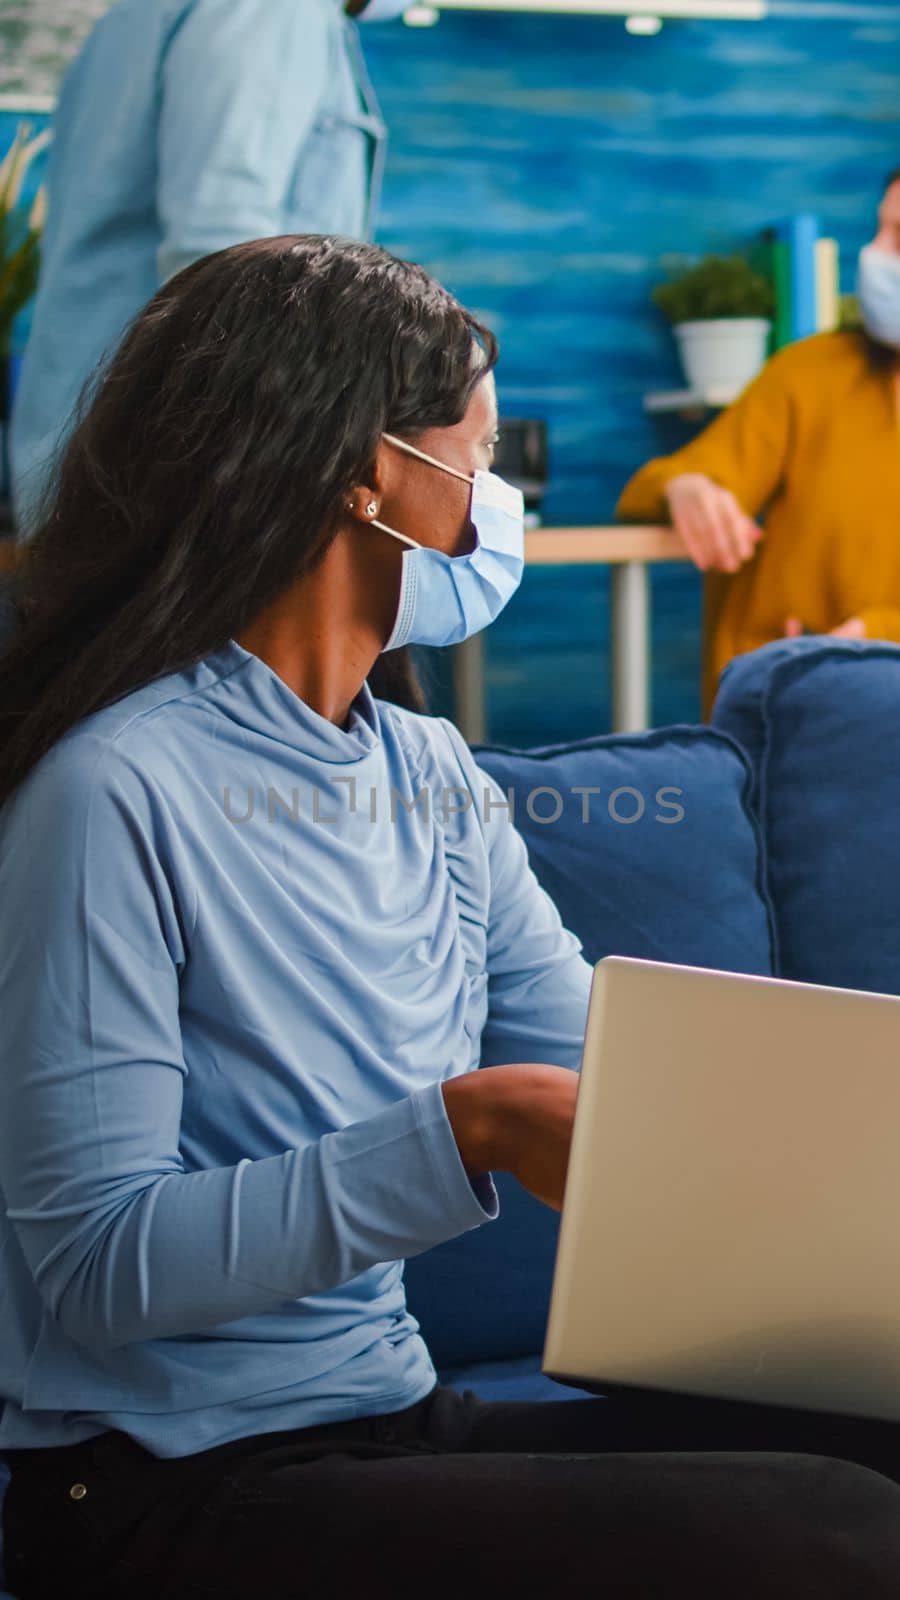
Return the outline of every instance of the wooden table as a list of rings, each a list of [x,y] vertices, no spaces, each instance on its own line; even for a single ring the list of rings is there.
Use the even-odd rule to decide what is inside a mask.
[[[615,732],[642,731],[650,725],[650,690],[652,643],[650,588],[647,567],[650,562],[686,561],[690,558],[672,528],[653,526],[542,527],[525,532],[525,565],[607,565],[611,566],[610,611],[612,699],[612,727]],[[484,742],[487,737],[483,638],[478,634],[454,650],[455,720],[470,743]]]

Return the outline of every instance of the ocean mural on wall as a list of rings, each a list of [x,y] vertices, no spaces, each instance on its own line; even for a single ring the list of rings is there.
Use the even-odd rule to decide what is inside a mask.
[[[390,249],[421,261],[495,328],[501,340],[500,400],[508,415],[546,417],[551,433],[551,485],[543,513],[548,524],[608,523],[621,485],[639,463],[689,437],[686,424],[644,415],[644,392],[678,386],[679,373],[669,332],[648,302],[662,256],[738,248],[770,222],[797,210],[815,210],[841,246],[843,287],[851,289],[855,255],[870,234],[881,177],[900,162],[900,4],[807,6],[781,6],[763,23],[668,22],[654,38],[631,36],[620,18],[478,13],[449,13],[431,30],[395,24],[363,30],[368,60],[392,133],[378,239]],[[609,727],[608,583],[602,569],[541,568],[528,571],[521,591],[487,637],[490,737],[522,745],[588,735]],[[654,717],[658,724],[698,718],[700,582],[691,567],[654,566]],[[76,26],[105,4],[0,0],[0,52],[29,15],[40,18],[39,49],[20,35],[17,66],[3,65],[5,83],[46,92],[51,29],[64,55]],[[0,125],[0,147],[12,135]]]

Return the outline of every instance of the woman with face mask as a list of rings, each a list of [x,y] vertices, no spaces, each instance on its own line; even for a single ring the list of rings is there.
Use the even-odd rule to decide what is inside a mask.
[[[618,1595],[682,1592],[746,1596],[780,1597],[896,1594],[900,1575],[900,1487],[881,1474],[816,1454],[669,1454],[685,1420],[601,1400],[496,1406],[441,1386],[403,1295],[403,1258],[492,1220],[498,1209],[491,1169],[508,1169],[550,1206],[561,1205],[591,970],[532,874],[504,801],[452,725],[375,699],[367,681],[375,661],[410,642],[449,644],[488,626],[516,590],[523,564],[522,496],[490,472],[497,427],[494,337],[423,272],[371,246],[326,238],[286,238],[236,247],[191,266],[162,289],[131,328],[66,450],[46,519],[29,548],[17,641],[0,663],[0,1294],[0,1449],[13,1469],[4,1511],[8,1583],[20,1600],[63,1593],[392,1597],[408,1593]],[[802,1442],[755,1424],[754,1448],[794,1453]],[[729,1451],[707,1416],[692,1448]]]
[[[55,117],[40,281],[13,419],[10,449],[17,534],[25,540],[34,527],[53,459],[85,380],[117,344],[131,319],[166,279],[194,260],[239,241],[311,231],[368,239],[375,229],[387,135],[363,58],[357,25],[397,19],[409,0],[118,0],[97,24],[63,82]]]
[[[704,713],[709,714],[721,671],[734,656],[782,636],[808,632],[900,642],[900,326],[900,168],[886,179],[874,240],[860,253],[857,294],[864,328],[816,335],[781,349],[737,401],[683,450],[645,465],[628,484],[618,504],[618,516],[629,521],[671,520],[696,565],[705,573],[703,696]]]

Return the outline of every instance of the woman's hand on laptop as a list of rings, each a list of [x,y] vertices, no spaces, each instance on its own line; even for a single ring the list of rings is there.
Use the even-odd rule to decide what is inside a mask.
[[[562,1206],[579,1078],[575,1071],[543,1063],[522,1063],[478,1070],[444,1082],[442,1090],[450,1124],[466,1171],[473,1175],[494,1169],[511,1172],[529,1192],[558,1211]]]

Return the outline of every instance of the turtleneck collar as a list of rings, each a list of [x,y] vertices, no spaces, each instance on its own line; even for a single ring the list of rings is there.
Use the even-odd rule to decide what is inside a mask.
[[[220,650],[206,656],[204,663],[215,679],[215,699],[227,716],[256,732],[330,764],[347,764],[364,759],[381,741],[380,715],[368,683],[364,682],[350,709],[347,728],[339,727],[307,705],[267,663],[232,639]]]

